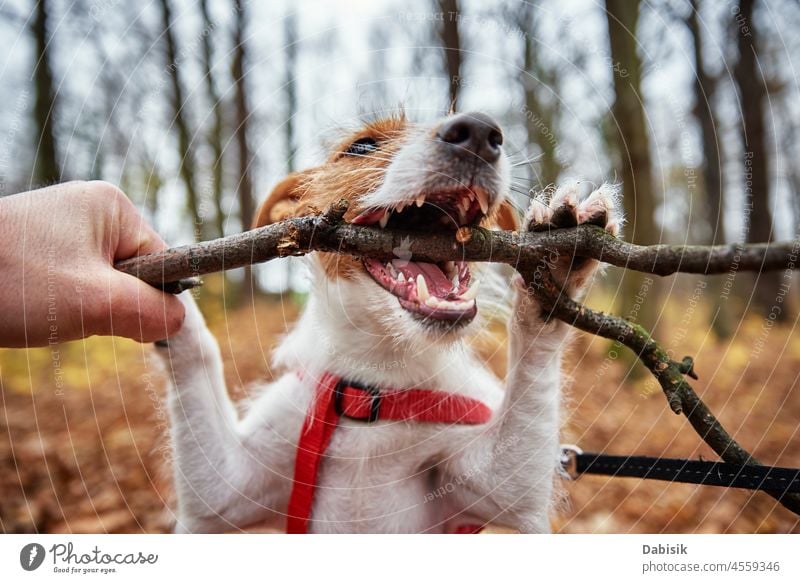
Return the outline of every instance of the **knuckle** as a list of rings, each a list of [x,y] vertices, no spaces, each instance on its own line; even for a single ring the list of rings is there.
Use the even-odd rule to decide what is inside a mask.
[[[109,182],[100,180],[93,180],[86,183],[86,186],[92,195],[96,196],[100,199],[118,200],[123,199],[127,200],[127,198],[119,187]]]

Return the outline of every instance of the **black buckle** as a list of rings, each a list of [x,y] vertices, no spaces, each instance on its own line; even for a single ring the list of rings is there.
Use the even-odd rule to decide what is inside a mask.
[[[381,398],[380,392],[377,387],[369,386],[365,386],[342,379],[336,385],[334,391],[334,410],[340,416],[349,418],[354,420],[363,421],[370,423],[377,421],[379,417]],[[370,413],[368,417],[355,417],[345,413],[343,406],[344,390],[347,386],[356,389],[361,390],[369,394],[371,398]]]

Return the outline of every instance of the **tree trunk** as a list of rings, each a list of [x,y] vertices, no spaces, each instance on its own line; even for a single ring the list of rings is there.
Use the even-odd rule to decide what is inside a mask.
[[[40,186],[61,181],[61,173],[58,162],[54,122],[56,118],[57,104],[52,72],[50,39],[48,33],[49,0],[37,0],[31,28],[36,44],[35,65],[33,71],[33,77],[35,93],[34,118],[38,139],[37,149],[34,166],[34,180]]]
[[[741,135],[744,148],[745,188],[745,219],[747,226],[747,242],[770,242],[774,240],[768,170],[767,139],[764,120],[764,103],[767,93],[766,84],[757,59],[757,32],[752,19],[755,0],[739,0],[738,13],[733,16],[736,29],[739,58],[734,69],[734,80],[738,90],[742,115]],[[780,320],[786,320],[790,315],[776,300],[780,284],[781,273],[759,274],[754,282],[753,305],[764,315],[770,315],[776,305],[782,310],[777,314]]]
[[[290,10],[284,17],[284,38],[285,70],[284,86],[286,109],[286,115],[284,125],[285,133],[286,165],[287,175],[296,170],[295,157],[296,151],[295,118],[298,112],[298,106],[295,77],[297,62],[297,49],[298,37],[296,12]],[[285,262],[287,287],[290,292],[292,287],[294,260],[288,258]]]
[[[652,179],[652,168],[648,134],[641,90],[641,63],[637,50],[637,28],[640,0],[606,0],[606,7],[615,98],[612,108],[613,122],[619,159],[620,176],[624,191],[624,204],[626,219],[625,239],[634,243],[644,245],[659,243],[660,237],[655,221],[655,198]],[[626,271],[622,275],[620,291],[622,314],[627,317],[635,313],[637,322],[650,330],[654,329],[660,305],[657,286],[648,284],[648,280],[640,274],[634,274]]]
[[[286,163],[287,174],[296,171],[295,162],[296,142],[295,131],[295,120],[298,110],[295,76],[297,61],[297,44],[298,40],[297,25],[297,17],[295,12],[289,11],[284,18],[284,38],[285,70],[284,86],[286,105],[285,133]]]
[[[172,25],[172,16],[170,4],[170,0],[161,0],[162,12],[162,23],[166,47],[167,70],[172,86],[172,103],[173,123],[178,133],[178,153],[181,158],[180,173],[186,189],[187,199],[187,207],[193,220],[193,232],[195,240],[203,240],[204,222],[200,210],[200,203],[198,193],[194,183],[195,172],[192,143],[192,133],[189,128],[184,109],[184,94],[180,71],[177,42]]]
[[[706,70],[703,54],[702,34],[699,16],[699,0],[691,0],[691,11],[686,23],[694,43],[695,79],[693,84],[694,102],[693,114],[700,129],[703,148],[703,187],[706,219],[708,230],[702,238],[701,243],[712,245],[724,244],[726,239],[724,220],[724,188],[721,164],[722,154],[718,139],[719,129],[715,117],[712,103],[717,87],[717,80]],[[727,301],[718,293],[714,293],[711,317],[712,328],[718,338],[727,338],[731,335],[730,320],[730,312]]]
[[[250,163],[251,156],[248,139],[248,131],[250,114],[245,76],[246,48],[244,42],[244,36],[247,20],[246,3],[239,0],[233,0],[236,13],[234,33],[234,54],[232,68],[235,89],[234,93],[236,125],[235,136],[239,152],[239,179],[238,192],[242,230],[248,230],[252,227],[254,215],[254,202]],[[238,300],[242,303],[252,300],[255,283],[251,269],[248,265],[244,270],[244,277]]]
[[[524,44],[522,84],[525,98],[524,123],[528,144],[535,143],[542,154],[538,160],[540,171],[535,177],[538,187],[542,188],[556,184],[562,168],[557,156],[556,123],[556,106],[547,104],[540,96],[542,89],[547,86],[552,87],[556,84],[556,72],[546,70],[537,53],[536,45],[534,41],[536,18],[533,4],[523,3],[518,8],[516,25],[524,34]]]
[[[461,70],[462,61],[461,46],[461,40],[459,28],[460,13],[458,0],[438,0],[439,8],[442,18],[439,34],[444,53],[444,64],[449,81],[450,110],[454,112],[458,110],[458,100],[460,87],[462,83]]]
[[[208,7],[208,0],[201,0],[200,6],[203,18],[204,29],[203,42],[203,60],[207,98],[212,108],[212,125],[207,135],[207,139],[213,153],[214,159],[212,171],[212,195],[215,211],[215,237],[224,237],[225,214],[222,201],[223,195],[223,132],[224,124],[222,107],[220,101],[220,97],[215,84],[215,77],[213,69],[213,60],[212,31],[217,27],[211,19]]]

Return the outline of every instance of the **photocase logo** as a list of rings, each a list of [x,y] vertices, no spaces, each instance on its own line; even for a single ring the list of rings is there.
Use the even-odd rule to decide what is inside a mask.
[[[44,547],[37,543],[30,543],[23,547],[20,553],[20,563],[23,569],[27,571],[33,571],[40,567],[44,560],[46,553]]]
[[[399,246],[393,248],[393,253],[398,259],[398,264],[401,268],[407,266],[410,261],[412,256],[411,247],[411,241],[410,237],[403,237]]]

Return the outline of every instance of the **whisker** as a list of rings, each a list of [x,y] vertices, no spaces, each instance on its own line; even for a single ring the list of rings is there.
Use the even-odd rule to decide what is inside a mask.
[[[541,155],[534,156],[521,160],[517,162],[513,162],[511,165],[512,168],[528,165],[541,159],[543,155],[539,154]]]
[[[514,152],[509,153],[506,155],[510,158],[512,158],[524,152],[527,152],[528,146],[527,144],[522,146],[517,150]]]

